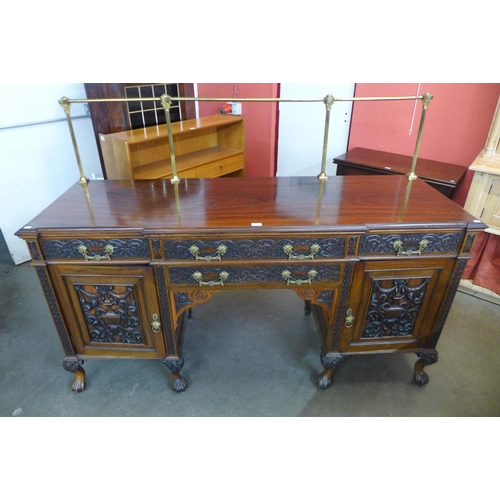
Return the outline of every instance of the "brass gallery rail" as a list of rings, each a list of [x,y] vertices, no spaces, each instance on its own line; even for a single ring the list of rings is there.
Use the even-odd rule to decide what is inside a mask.
[[[107,102],[160,101],[165,111],[169,139],[170,153],[173,173],[171,182],[175,184],[180,181],[177,172],[173,140],[171,131],[170,108],[173,101],[218,101],[249,102],[324,102],[326,109],[321,169],[319,180],[326,180],[326,160],[329,130],[330,112],[334,102],[359,101],[391,101],[422,100],[422,111],[411,168],[407,175],[409,180],[413,180],[417,178],[415,170],[427,108],[433,96],[428,92],[423,95],[417,96],[373,97],[333,97],[330,93],[323,98],[298,99],[288,98],[211,98],[189,97],[175,97],[165,94],[158,98],[120,98],[98,99],[70,99],[63,97],[58,101],[65,112],[72,140],[80,175],[79,183],[85,185],[89,182],[85,177],[72,124],[70,110],[72,103]]]

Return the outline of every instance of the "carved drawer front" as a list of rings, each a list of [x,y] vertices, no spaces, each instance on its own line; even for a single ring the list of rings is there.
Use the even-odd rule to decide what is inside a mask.
[[[265,283],[269,285],[296,286],[313,286],[318,283],[336,283],[340,280],[341,264],[328,265],[300,264],[289,265],[285,263],[279,265],[259,266],[226,266],[222,265],[212,266],[174,267],[168,269],[170,286],[179,286],[222,287],[227,286]]]
[[[139,238],[119,239],[46,239],[41,241],[43,252],[46,259],[75,259],[81,261],[90,261],[94,262],[124,259],[151,259],[151,254],[148,240]]]
[[[340,258],[344,256],[346,241],[346,236],[328,238],[314,238],[248,239],[227,240],[223,239],[185,240],[168,240],[164,241],[166,258],[170,260],[186,260],[200,262],[222,261],[234,259],[250,260],[255,259],[282,259],[296,262],[298,261],[311,262],[319,258]]]
[[[463,236],[463,232],[434,232],[430,233],[422,232],[390,232],[392,233],[369,234],[365,234],[360,237],[358,255],[394,255],[400,257],[438,253],[458,253]]]
[[[153,271],[150,267],[130,266],[97,266],[56,265],[49,266],[59,300],[66,305],[63,310],[69,334],[77,354],[92,356],[105,356],[110,355],[140,357],[162,357],[166,353],[160,309],[156,295]]]

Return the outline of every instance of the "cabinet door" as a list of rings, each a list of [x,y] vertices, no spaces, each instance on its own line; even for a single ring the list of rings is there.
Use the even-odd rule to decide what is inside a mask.
[[[500,228],[500,178],[493,177],[489,188],[488,193],[485,204],[483,210],[481,214],[481,220],[490,226]]]
[[[139,266],[118,266],[96,265],[92,266],[64,265],[49,266],[55,289],[76,353],[87,356],[117,356],[161,358],[166,356],[159,309],[153,272],[151,268]]]
[[[340,348],[344,352],[356,352],[381,350],[416,349],[424,346],[436,320],[454,264],[454,259],[403,259],[396,261],[375,261],[358,263],[355,268]]]

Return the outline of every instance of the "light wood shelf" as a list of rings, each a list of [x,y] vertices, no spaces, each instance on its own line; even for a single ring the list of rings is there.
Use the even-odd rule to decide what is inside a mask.
[[[218,177],[226,175],[244,176],[245,157],[244,120],[241,116],[225,115],[221,114],[202,118],[173,123],[172,132],[178,177],[190,178],[203,177]],[[161,125],[131,130],[110,134],[99,134],[108,180],[124,180],[131,179],[138,180],[172,178],[172,168],[167,125]]]

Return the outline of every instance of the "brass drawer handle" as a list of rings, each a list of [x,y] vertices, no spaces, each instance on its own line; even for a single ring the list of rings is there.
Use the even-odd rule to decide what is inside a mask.
[[[287,282],[287,285],[293,284],[300,285],[307,284],[311,284],[312,280],[318,275],[317,271],[313,269],[310,269],[307,274],[308,278],[303,280],[304,279],[300,279],[292,280],[292,275],[291,271],[287,270],[283,271],[281,274],[282,278]]]
[[[213,260],[219,260],[220,262],[222,255],[226,254],[227,248],[226,246],[221,244],[217,247],[216,254],[213,256],[200,256],[199,253],[200,249],[196,245],[192,245],[189,249],[190,253],[194,256],[196,261],[203,260],[209,262]]]
[[[160,331],[161,324],[158,320],[158,316],[155,312],[152,316],[153,321],[151,323],[152,331],[155,333],[159,333]]]
[[[105,259],[111,260],[111,257],[110,257],[114,250],[114,247],[108,243],[104,248],[104,253],[101,255],[91,255],[88,251],[87,247],[82,244],[77,247],[78,252],[84,256],[86,261],[93,260],[99,261]]]
[[[351,328],[353,324],[353,322],[355,318],[352,314],[352,309],[350,308],[348,308],[346,312],[345,325],[346,328]]]
[[[397,256],[402,255],[410,256],[411,255],[421,255],[422,251],[426,248],[428,244],[428,240],[422,239],[419,244],[417,250],[410,250],[404,251],[403,248],[403,242],[400,240],[395,241],[393,245],[395,250],[397,251]]]
[[[215,281],[211,280],[209,281],[205,281],[203,280],[203,276],[201,272],[197,271],[198,272],[193,273],[192,277],[198,282],[200,286],[208,286],[212,287],[215,285],[219,285],[224,286],[224,282],[228,279],[229,275],[230,274],[225,271],[221,271],[219,274],[219,281]]]
[[[293,246],[290,244],[286,244],[283,248],[285,254],[288,255],[289,260],[295,259],[299,260],[308,259],[314,259],[314,255],[319,252],[320,248],[320,244],[314,244],[310,246],[309,253],[308,255],[300,254],[295,254],[293,250]]]

